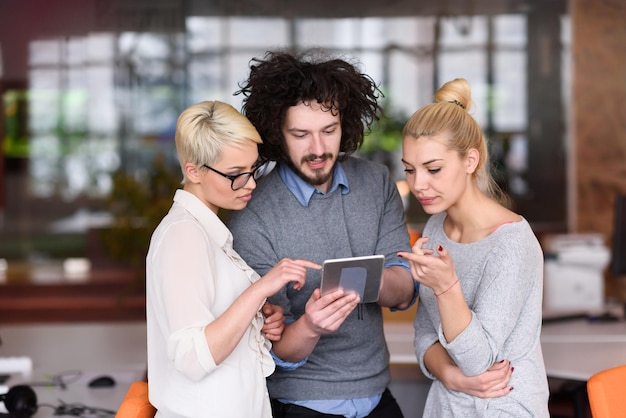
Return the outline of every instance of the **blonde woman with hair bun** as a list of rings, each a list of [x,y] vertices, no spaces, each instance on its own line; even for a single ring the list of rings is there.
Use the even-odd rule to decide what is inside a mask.
[[[443,85],[435,94],[434,103],[423,106],[410,117],[403,130],[402,158],[408,184],[425,212],[430,215],[422,234],[410,252],[399,254],[409,260],[413,278],[420,283],[420,296],[415,325],[415,349],[422,372],[433,380],[426,402],[424,416],[441,418],[465,416],[479,417],[548,417],[548,387],[540,340],[542,314],[543,258],[541,247],[527,220],[507,207],[506,199],[489,175],[487,143],[480,127],[470,113],[473,105],[469,83],[463,79],[455,79]],[[490,370],[510,364],[511,373],[508,382],[495,379],[492,394],[487,397],[451,389],[436,377],[442,364],[454,364],[466,376],[482,376],[489,380]]]

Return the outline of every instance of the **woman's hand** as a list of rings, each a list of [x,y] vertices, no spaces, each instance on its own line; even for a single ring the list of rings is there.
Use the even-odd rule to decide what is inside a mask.
[[[420,283],[432,289],[436,295],[442,294],[456,284],[458,280],[454,267],[453,260],[447,251],[440,245],[437,246],[437,256],[433,256],[435,251],[421,247],[428,241],[428,237],[422,237],[417,240],[412,249],[412,252],[399,252],[398,255],[408,260],[410,266],[412,277]]]
[[[319,269],[323,268],[320,265],[307,260],[293,259],[284,258],[280,261],[258,281],[258,285],[263,285],[266,289],[266,297],[272,296],[278,292],[284,286],[291,282],[293,283],[293,288],[297,290],[302,288],[306,279],[306,268]]]
[[[493,398],[505,396],[514,388],[509,383],[514,369],[508,360],[503,360],[494,364],[484,372],[478,375],[469,377],[464,375],[460,368],[454,363],[444,348],[437,342],[430,347],[425,353],[423,358],[425,365],[430,372],[445,385],[448,389],[481,398]]]
[[[461,373],[457,374],[456,379],[451,379],[446,385],[451,389],[463,392],[469,395],[481,398],[495,398],[505,396],[509,394],[513,388],[509,383],[512,373],[514,369],[508,360],[503,360],[492,365],[488,370],[481,374],[476,376],[470,377],[465,376]]]
[[[283,307],[266,302],[262,307],[262,313],[265,318],[265,320],[262,331],[270,341],[278,341],[281,339],[285,326],[285,320]]]

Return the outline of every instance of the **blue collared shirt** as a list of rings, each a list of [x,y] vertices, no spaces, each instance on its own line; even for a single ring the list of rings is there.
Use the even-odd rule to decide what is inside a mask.
[[[278,164],[278,173],[281,178],[287,187],[294,195],[302,206],[308,207],[311,198],[315,193],[320,194],[324,194],[324,193],[300,177],[286,164]],[[345,172],[339,163],[334,166],[333,180],[330,188],[327,194],[331,194],[341,186],[341,193],[345,195],[345,194],[349,193],[349,184]]]

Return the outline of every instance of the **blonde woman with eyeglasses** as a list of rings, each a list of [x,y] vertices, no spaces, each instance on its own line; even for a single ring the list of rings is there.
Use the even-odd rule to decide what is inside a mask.
[[[320,265],[304,260],[283,259],[263,277],[255,273],[232,248],[232,234],[218,216],[218,209],[239,210],[246,206],[266,165],[259,162],[257,146],[263,141],[247,118],[230,105],[217,101],[205,101],[187,108],[179,117],[176,130],[176,148],[183,177],[182,188],[176,191],[171,209],[153,233],[146,261],[147,273],[148,380],[150,401],[158,410],[157,417],[230,417],[234,418],[271,417],[271,410],[265,379],[274,371],[274,363],[269,352],[272,340],[279,340],[284,326],[284,317],[281,309],[266,303],[266,299],[287,284],[297,289],[303,287],[307,268],[320,269]]]

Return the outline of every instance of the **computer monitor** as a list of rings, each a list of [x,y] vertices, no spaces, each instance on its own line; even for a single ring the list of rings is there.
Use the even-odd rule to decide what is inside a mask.
[[[611,273],[615,276],[619,276],[626,275],[626,194],[619,194],[616,196],[613,229],[613,234],[611,248]]]

